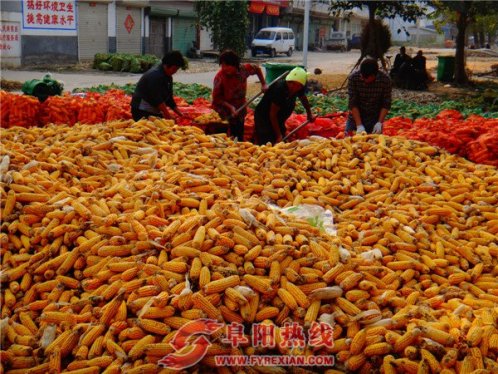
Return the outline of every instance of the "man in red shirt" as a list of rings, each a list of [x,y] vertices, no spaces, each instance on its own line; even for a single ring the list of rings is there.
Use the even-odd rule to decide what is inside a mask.
[[[245,109],[240,112],[234,117],[235,112],[246,103],[247,79],[250,75],[257,75],[262,86],[264,93],[267,89],[265,79],[259,66],[252,64],[241,64],[239,56],[234,52],[230,50],[226,50],[220,55],[219,62],[221,68],[214,78],[214,85],[212,94],[213,98],[212,103],[213,108],[218,112],[223,119],[228,119],[230,128],[229,135],[236,137],[239,141],[243,141],[244,129],[244,120],[247,113]]]

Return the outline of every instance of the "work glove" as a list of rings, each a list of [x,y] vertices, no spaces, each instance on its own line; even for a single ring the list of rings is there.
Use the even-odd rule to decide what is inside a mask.
[[[372,133],[375,134],[382,134],[383,124],[381,122],[377,122],[374,126]]]
[[[358,134],[366,132],[365,127],[361,124],[357,126],[356,133]]]

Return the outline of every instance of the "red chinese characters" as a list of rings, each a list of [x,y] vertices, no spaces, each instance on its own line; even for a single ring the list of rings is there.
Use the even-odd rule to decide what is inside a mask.
[[[24,27],[46,29],[76,29],[76,22],[74,13],[75,9],[75,0],[61,0],[57,1],[43,0],[23,0],[23,17]]]
[[[245,336],[244,331],[244,324],[234,322],[228,325],[227,324],[227,329],[226,338],[222,339],[222,343],[231,344],[233,348],[242,345],[246,345],[249,343],[249,339]]]
[[[280,329],[280,336],[281,340],[279,345],[284,348],[304,348],[306,344],[306,339],[305,339],[303,326],[302,326],[295,322],[290,323],[286,322]]]
[[[260,346],[266,348],[274,348],[276,344],[275,341],[275,325],[271,324],[270,325],[262,324],[252,324],[252,345],[255,347]]]
[[[320,347],[333,348],[334,344],[333,337],[333,328],[330,324],[322,322],[313,322],[310,327],[309,332],[309,340],[308,342],[310,346],[316,347]]]
[[[233,347],[250,344],[254,347],[274,348],[278,345],[282,348],[287,348],[291,349],[298,348],[304,348],[309,345],[318,348],[326,347],[331,349],[334,345],[333,338],[333,327],[327,323],[319,322],[313,322],[306,333],[303,326],[296,322],[289,322],[277,329],[274,324],[256,323],[251,326],[251,341],[244,333],[244,324],[234,322],[227,325],[226,334],[222,341],[224,344],[229,344]]]

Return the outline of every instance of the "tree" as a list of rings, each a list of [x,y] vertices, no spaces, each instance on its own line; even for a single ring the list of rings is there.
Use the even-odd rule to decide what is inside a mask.
[[[232,49],[243,58],[246,48],[246,37],[249,21],[247,7],[248,9],[247,1],[217,1],[199,0],[196,4],[196,8],[198,15],[200,25],[207,28],[211,31],[211,36],[213,43],[218,50]]]
[[[414,21],[425,14],[425,9],[422,5],[423,1],[406,0],[402,1],[349,1],[339,0],[337,1],[333,0],[331,3],[330,8],[333,13],[344,11],[345,12],[350,11],[355,8],[363,9],[365,6],[368,10],[369,14],[369,22],[373,22],[376,16],[380,18],[394,18],[399,15],[404,21]]]
[[[436,10],[435,16],[443,16],[447,19],[455,22],[457,28],[455,62],[455,75],[454,79],[455,83],[464,85],[470,83],[465,68],[465,56],[466,34],[469,25],[475,23],[478,17],[492,14],[496,15],[498,12],[498,2],[490,1],[439,1],[431,1]]]
[[[498,30],[498,15],[496,12],[492,14],[482,15],[477,16],[475,21],[470,27],[474,35],[474,39],[479,38],[479,45],[482,49],[486,43],[493,44],[495,41],[496,37],[495,37]]]
[[[338,16],[345,13],[348,15],[355,8],[363,9],[367,7],[369,15],[369,23],[363,31],[361,36],[369,35],[368,41],[362,44],[362,53],[357,66],[366,55],[374,53],[374,57],[379,58],[385,67],[385,64],[383,56],[390,46],[390,43],[386,43],[386,38],[390,38],[390,34],[376,18],[394,18],[399,15],[405,21],[416,21],[417,18],[425,14],[425,9],[422,5],[423,1],[372,1],[356,1],[332,0],[330,3],[330,10],[332,15]]]

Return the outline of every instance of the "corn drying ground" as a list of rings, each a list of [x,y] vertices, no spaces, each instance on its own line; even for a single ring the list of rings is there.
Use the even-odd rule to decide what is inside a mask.
[[[206,357],[188,372],[251,373],[315,372],[404,373],[498,373],[498,174],[496,168],[476,164],[428,145],[395,137],[359,135],[345,140],[312,140],[260,147],[247,143],[234,143],[223,136],[206,136],[197,128],[175,126],[166,120],[2,130],[1,149],[2,200],[1,251],[1,371],[7,373],[142,373],[171,372],[156,365],[161,356],[175,351],[169,343],[178,329],[188,321],[206,317],[226,322],[275,324],[277,332],[285,322],[295,321],[308,328],[313,321],[334,322],[334,348],[232,347],[222,344],[223,331],[213,335]],[[214,367],[215,354],[335,355],[337,364],[335,368],[297,368]],[[337,235],[333,237],[304,221],[282,214],[269,203],[282,207],[303,204],[319,205],[334,213]]]

